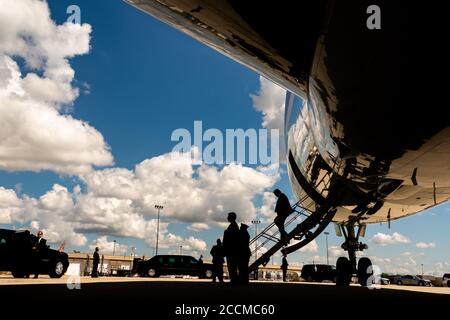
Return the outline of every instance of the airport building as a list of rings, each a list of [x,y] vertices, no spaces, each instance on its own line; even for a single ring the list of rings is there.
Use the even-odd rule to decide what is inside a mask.
[[[133,267],[133,256],[113,255],[100,255],[100,262],[98,271],[99,275],[110,276],[129,276]],[[93,254],[89,253],[68,253],[70,265],[67,274],[72,275],[87,276],[91,274],[93,257]],[[275,280],[282,280],[282,272],[279,265],[268,265],[259,267],[258,279]],[[296,266],[290,266],[288,271],[287,278],[292,281],[298,281],[301,272],[301,268]],[[223,270],[227,273],[226,263]],[[149,257],[144,256],[143,259],[148,259]]]

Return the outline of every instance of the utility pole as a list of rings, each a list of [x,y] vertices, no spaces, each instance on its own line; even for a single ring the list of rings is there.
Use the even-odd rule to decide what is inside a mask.
[[[326,257],[327,265],[329,265],[329,260],[328,245],[328,238],[329,232],[324,232],[324,233],[326,237]]]
[[[136,256],[136,248],[137,247],[133,246],[131,248],[131,254],[130,252],[131,257],[130,266],[130,270],[129,275],[131,276],[133,269],[133,263]]]
[[[179,248],[179,254],[182,255],[182,245],[180,245]]]
[[[156,208],[158,212],[157,220],[157,224],[156,241],[156,255],[158,255],[158,249],[159,233],[159,228],[160,214],[160,210],[164,209],[162,205],[155,205],[155,209]]]
[[[113,257],[115,254],[115,252],[116,240],[113,240]]]

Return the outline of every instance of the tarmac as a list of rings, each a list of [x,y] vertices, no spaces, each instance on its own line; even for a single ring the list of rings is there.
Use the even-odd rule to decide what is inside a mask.
[[[298,282],[251,281],[247,286],[234,286],[227,283],[213,283],[209,280],[168,278],[101,277],[97,278],[64,276],[60,279],[53,279],[43,276],[38,279],[14,279],[9,276],[0,276],[0,292],[1,302],[33,301],[42,306],[48,303],[60,306],[70,305],[74,308],[95,302],[103,306],[107,302],[109,311],[114,307],[136,305],[142,313],[150,310],[163,316],[154,319],[208,319],[212,318],[231,319],[239,318],[284,319],[294,313],[298,313],[299,309],[318,310],[323,315],[336,316],[336,311],[345,311],[347,307],[352,309],[359,308],[368,312],[374,308],[378,311],[399,308],[426,308],[430,310],[450,305],[450,288],[429,287],[412,287],[392,285],[382,286],[378,289],[370,289],[354,285],[347,287],[338,287],[333,284]],[[258,315],[252,314],[238,315],[234,312],[255,311],[257,307],[273,305],[273,314]],[[209,314],[193,315],[188,313],[201,308],[209,308]],[[244,304],[247,309],[241,309]],[[184,312],[181,316],[178,312]]]

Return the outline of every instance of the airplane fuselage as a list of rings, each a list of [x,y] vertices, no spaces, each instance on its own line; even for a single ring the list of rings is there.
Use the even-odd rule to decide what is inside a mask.
[[[304,205],[312,208],[325,205],[338,208],[333,221],[344,223],[371,223],[392,220],[421,211],[444,202],[450,199],[450,115],[447,107],[427,104],[426,96],[417,94],[421,82],[428,79],[417,79],[414,74],[414,63],[409,55],[415,44],[409,30],[408,10],[400,3],[375,1],[314,1],[265,3],[231,0],[168,0],[164,1],[142,0],[128,0],[129,3],[175,27],[254,70],[283,87],[289,92],[286,99],[285,135],[287,147],[286,158],[290,180],[298,199],[307,194],[309,198]],[[369,27],[368,20],[373,18],[368,8],[373,5],[379,5],[381,16],[378,29]]]

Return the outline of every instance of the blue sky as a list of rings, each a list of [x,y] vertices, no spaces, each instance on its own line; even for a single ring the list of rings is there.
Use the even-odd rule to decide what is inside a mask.
[[[69,240],[66,250],[91,250],[92,245],[104,245],[104,251],[109,250],[114,238],[123,246],[136,246],[138,254],[152,254],[153,241],[144,232],[152,232],[155,210],[148,210],[151,205],[142,200],[143,205],[123,218],[139,216],[146,225],[142,235],[133,238],[133,228],[108,226],[102,230],[99,226],[109,214],[119,217],[120,210],[130,210],[125,202],[107,210],[88,216],[98,206],[93,202],[105,200],[107,192],[115,193],[120,186],[106,192],[100,187],[134,174],[132,181],[139,181],[139,188],[150,181],[142,182],[134,167],[142,161],[170,153],[175,144],[170,139],[172,131],[182,127],[192,131],[194,120],[202,120],[204,128],[217,128],[223,131],[228,128],[261,128],[264,115],[256,110],[251,95],[261,95],[261,78],[253,72],[119,0],[109,1],[76,1],[54,0],[49,2],[51,17],[59,26],[68,18],[66,10],[69,5],[76,4],[81,8],[81,23],[91,25],[90,51],[67,58],[76,75],[70,85],[79,89],[79,96],[71,100],[69,111],[59,110],[60,115],[79,119],[98,131],[104,140],[103,151],[109,150],[115,162],[102,166],[93,165],[93,171],[112,167],[107,179],[96,183],[98,177],[85,172],[68,173],[66,169],[44,169],[33,172],[24,167],[20,170],[0,169],[0,186],[8,190],[13,190],[24,207],[34,212],[30,217],[23,213],[23,219],[17,219],[1,225],[8,228],[32,227],[34,222],[55,236],[55,243],[64,239],[63,233],[65,229],[74,233],[72,244]],[[447,230],[450,223],[450,205],[445,204],[421,214],[392,223],[392,227],[373,225],[368,228],[366,238],[369,245],[368,255],[376,257],[379,264],[385,269],[419,272],[422,262],[426,272],[440,272],[450,268],[450,257],[447,250],[450,240]],[[195,214],[183,208],[181,203],[173,207],[167,199],[167,209],[163,210],[162,221],[168,224],[166,235],[167,248],[160,248],[160,252],[176,252],[180,244],[194,255],[202,254],[208,257],[209,248],[223,231],[217,218],[206,221],[208,231],[202,225],[193,232],[192,223],[202,223]],[[265,180],[253,165],[250,172],[237,168],[232,168],[240,178],[243,173],[258,182],[244,180],[244,187],[252,186],[256,189],[252,199],[255,212],[263,205],[264,192],[269,192],[275,187],[282,189],[293,199],[286,175],[282,169],[280,178]],[[58,189],[54,192],[69,202],[80,195],[82,205],[71,207],[70,222],[52,223],[53,216],[42,196],[51,191],[55,183],[68,190]],[[295,253],[290,258],[292,262],[323,261],[325,254],[325,239],[323,235],[305,252]],[[329,227],[329,246],[338,254],[338,247],[342,241],[334,235],[334,229]],[[39,72],[19,61],[22,76],[29,72]],[[216,200],[227,205],[233,208],[235,199],[227,197]],[[222,168],[215,168],[233,181],[235,174],[225,175]],[[238,203],[236,208],[248,208],[248,203]],[[417,248],[419,242],[426,243],[429,248]],[[160,185],[171,189],[171,180]],[[190,197],[183,205],[187,207],[192,203]],[[197,241],[204,241],[207,247],[199,245]],[[116,174],[117,167],[126,171]],[[207,184],[209,178],[196,187]],[[84,236],[86,241],[78,241],[80,236]],[[270,181],[265,189],[263,181]],[[194,178],[199,174],[194,167]],[[59,211],[57,220],[64,214]],[[77,184],[81,189],[75,192]],[[138,195],[145,199],[145,193]]]

